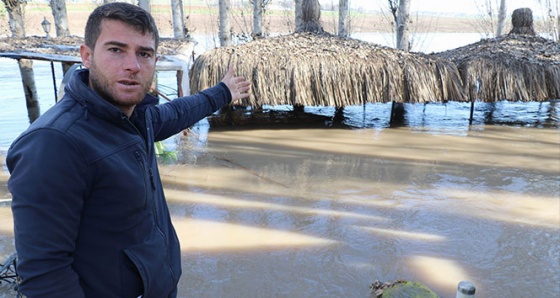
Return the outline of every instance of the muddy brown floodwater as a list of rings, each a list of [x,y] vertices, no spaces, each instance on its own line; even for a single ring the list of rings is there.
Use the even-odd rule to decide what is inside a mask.
[[[179,162],[160,167],[173,219],[182,244],[184,273],[180,282],[179,297],[370,297],[370,285],[374,280],[391,281],[398,279],[416,280],[425,283],[442,297],[455,297],[457,284],[462,280],[470,280],[477,288],[477,297],[558,297],[560,274],[560,131],[556,129],[482,125],[457,133],[437,134],[417,128],[365,129],[265,129],[209,132],[194,130],[187,136],[176,138],[173,143],[179,154]],[[13,237],[9,207],[0,207],[0,259],[13,251]],[[7,173],[0,177],[0,199],[9,197],[5,184]]]

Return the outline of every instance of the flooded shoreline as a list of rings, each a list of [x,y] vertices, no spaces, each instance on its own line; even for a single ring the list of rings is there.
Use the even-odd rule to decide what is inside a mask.
[[[178,152],[178,162],[159,166],[173,220],[182,244],[183,258],[183,275],[179,285],[179,297],[369,297],[369,286],[374,280],[391,281],[405,279],[423,282],[442,297],[454,297],[458,281],[470,279],[477,287],[477,297],[554,297],[560,293],[557,281],[560,277],[560,197],[560,131],[555,128],[540,128],[481,125],[442,134],[418,127],[381,129],[262,129],[219,131],[196,129],[166,142],[167,147]],[[2,218],[0,233],[1,256],[14,249],[9,207],[0,207]],[[0,198],[10,197],[5,187],[0,185]],[[0,178],[3,186],[7,177],[5,173]]]
[[[536,279],[548,285],[559,277],[558,250],[554,243],[560,239],[558,184],[560,165],[557,155],[560,141],[557,130],[485,126],[476,128],[465,136],[435,135],[406,128],[377,130],[262,130],[209,133],[204,149],[186,148],[198,139],[195,135],[186,143],[178,143],[179,152],[190,152],[180,157],[184,165],[167,167],[168,172],[162,171],[173,216],[178,220],[178,233],[186,242],[185,277],[180,284],[189,297],[244,296],[296,297],[369,297],[369,283],[376,279],[387,281],[401,278],[422,281],[443,297],[453,297],[458,282],[464,278],[476,283],[480,297],[515,296],[521,292],[530,296],[553,296],[560,291],[556,288],[534,288]],[[507,294],[508,283],[518,285]],[[209,283],[207,276],[216,278]]]

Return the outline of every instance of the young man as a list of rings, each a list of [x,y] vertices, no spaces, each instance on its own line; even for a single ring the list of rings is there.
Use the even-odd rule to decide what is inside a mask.
[[[33,123],[12,145],[7,156],[7,164],[11,174],[8,185],[13,197],[12,209],[14,217],[16,250],[18,254],[17,271],[22,279],[18,289],[28,297],[110,297],[152,298],[173,297],[177,296],[177,283],[181,274],[180,247],[165,201],[154,152],[154,143],[180,132],[233,100],[247,97],[250,85],[244,78],[234,77],[231,69],[219,84],[196,95],[177,99],[163,105],[154,105],[154,98],[147,95],[155,70],[159,37],[153,18],[145,11],[131,4],[114,2],[98,7],[89,17],[85,32],[85,44],[80,47],[81,60],[87,69],[76,71],[66,87],[64,98]]]

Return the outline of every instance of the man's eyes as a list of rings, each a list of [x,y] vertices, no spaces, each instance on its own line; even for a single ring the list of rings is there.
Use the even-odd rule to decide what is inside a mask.
[[[144,58],[148,58],[152,57],[152,54],[149,52],[140,52],[139,55],[140,56]]]
[[[139,52],[138,55],[139,56],[143,58],[150,58],[154,55],[150,52]],[[123,52],[123,50],[119,48],[115,47],[107,49],[110,50],[108,51],[115,53],[119,53]]]

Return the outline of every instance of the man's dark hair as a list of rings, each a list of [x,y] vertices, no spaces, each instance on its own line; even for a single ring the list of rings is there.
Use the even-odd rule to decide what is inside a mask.
[[[147,31],[153,35],[155,43],[155,48],[157,49],[159,42],[159,35],[157,27],[153,18],[147,11],[137,6],[128,3],[118,2],[111,2],[98,7],[91,13],[87,21],[85,29],[84,40],[86,45],[93,50],[96,42],[101,32],[101,24],[104,19],[121,21],[131,26],[144,35]]]

